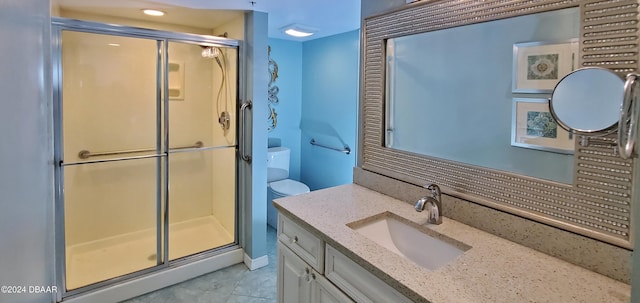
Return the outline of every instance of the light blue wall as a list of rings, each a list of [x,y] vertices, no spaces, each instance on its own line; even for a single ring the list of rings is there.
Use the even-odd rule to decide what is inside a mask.
[[[301,152],[300,140],[301,132],[299,127],[301,119],[302,101],[302,42],[293,41],[278,39],[269,39],[269,44],[271,47],[271,57],[278,65],[279,70],[278,77],[274,83],[279,89],[278,97],[280,102],[273,106],[278,114],[277,119],[278,122],[276,128],[269,132],[269,138],[277,138],[281,140],[281,146],[289,147],[291,150],[290,177],[288,178],[300,181],[300,174]]]
[[[308,41],[303,43],[302,72],[302,113],[300,127],[302,131],[301,140],[301,181],[314,190],[344,184],[352,182],[352,170],[355,165],[357,141],[357,117],[359,78],[359,60],[360,30]],[[350,155],[310,145],[311,137],[323,144],[339,147],[346,143],[352,150]]]
[[[356,149],[359,60],[359,30],[305,42],[299,42],[277,39],[268,39],[271,46],[271,57],[279,66],[279,76],[275,83],[279,88],[279,104],[274,106],[278,114],[278,126],[269,133],[269,137],[281,139],[281,145],[291,148],[290,178],[303,182],[313,190],[344,184],[352,182],[352,169],[355,165]],[[312,137],[321,143],[336,147],[342,147],[345,143],[353,150],[349,155],[309,145],[309,141]]]
[[[251,128],[252,134],[249,140],[252,159],[251,163],[241,161],[239,170],[243,177],[240,178],[241,186],[244,190],[240,194],[241,204],[241,212],[245,219],[241,227],[243,236],[242,243],[246,253],[245,264],[247,257],[254,261],[258,258],[264,257],[267,253],[266,242],[266,226],[267,210],[266,206],[267,192],[266,188],[267,180],[266,172],[267,152],[267,125],[265,117],[267,116],[267,103],[268,71],[267,49],[268,45],[267,30],[268,17],[266,13],[258,12],[247,12],[245,16],[245,44],[244,53],[246,57],[246,76],[244,100],[253,100],[253,105],[251,111],[251,118],[245,126]],[[247,264],[251,269],[253,264]]]

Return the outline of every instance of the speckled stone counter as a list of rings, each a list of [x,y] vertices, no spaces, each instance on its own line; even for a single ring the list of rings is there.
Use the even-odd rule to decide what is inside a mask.
[[[416,212],[411,205],[357,185],[351,184],[317,191],[302,195],[277,199],[274,204],[278,210],[306,228],[409,298],[417,302],[447,303],[456,302],[466,303],[477,302],[580,302],[609,303],[630,301],[630,286],[590,271],[452,220],[445,217],[441,225],[426,224],[427,214]],[[436,270],[427,270],[395,254],[361,235],[346,225],[385,212],[391,212],[472,247],[464,255]]]

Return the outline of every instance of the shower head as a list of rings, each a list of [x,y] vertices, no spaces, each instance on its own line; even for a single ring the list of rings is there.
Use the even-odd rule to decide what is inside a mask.
[[[220,68],[224,70],[223,65],[223,64],[220,60],[219,56],[223,55],[220,49],[220,48],[213,46],[201,46],[203,47],[202,56],[204,58],[210,58],[215,59]]]
[[[203,46],[204,49],[202,51],[202,57],[207,58],[217,58],[220,54],[220,50],[218,47],[208,46]]]

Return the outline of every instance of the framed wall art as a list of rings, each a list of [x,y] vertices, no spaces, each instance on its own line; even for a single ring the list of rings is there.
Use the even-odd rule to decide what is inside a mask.
[[[521,98],[513,98],[511,142],[512,146],[528,148],[566,154],[574,154],[574,135],[560,127],[553,118],[549,110],[548,99]]]
[[[512,84],[514,93],[551,93],[556,84],[566,75],[575,69],[578,63],[578,47],[579,43],[578,39],[570,39],[570,40],[551,42],[534,42],[518,43],[513,45],[513,77]]]

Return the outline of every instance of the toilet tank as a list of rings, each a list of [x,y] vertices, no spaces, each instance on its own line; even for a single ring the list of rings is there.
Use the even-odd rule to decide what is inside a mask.
[[[287,179],[289,175],[290,155],[290,149],[286,147],[274,147],[268,148],[267,167],[267,182],[271,182],[280,180]]]

